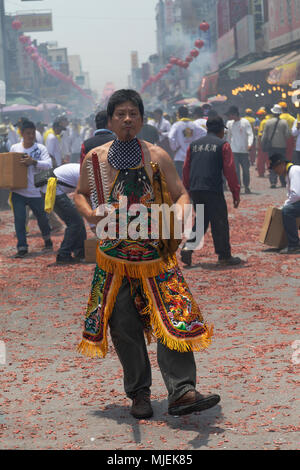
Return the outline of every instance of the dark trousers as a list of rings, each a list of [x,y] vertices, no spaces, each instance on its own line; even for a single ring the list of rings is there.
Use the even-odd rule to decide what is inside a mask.
[[[124,376],[124,387],[126,395],[132,399],[140,390],[149,391],[152,384],[152,380],[151,367],[147,351],[143,329],[142,321],[132,299],[129,281],[125,278],[117,296],[115,305],[109,323],[111,337],[116,351],[123,368]],[[188,391],[196,388],[196,367],[193,352],[181,353],[177,351],[171,350],[158,341],[157,346],[157,359],[164,382],[168,391],[168,397],[169,403],[174,402]]]
[[[280,154],[284,157],[286,157],[286,149],[284,148],[272,148],[270,152],[269,150],[269,159],[272,155],[276,154]],[[271,185],[276,185],[278,181],[278,176],[273,169],[271,169],[269,175],[269,180]],[[279,177],[279,179],[280,181],[282,186],[285,186],[286,184],[285,175]]]
[[[84,242],[87,236],[84,222],[77,210],[72,200],[65,194],[56,196],[54,211],[64,222],[67,226],[65,230],[64,238],[58,251],[58,254],[63,257],[70,257],[73,252],[75,256],[84,256]]]
[[[194,207],[198,204],[204,204],[204,233],[206,233],[210,223],[216,255],[217,253],[219,260],[231,258],[231,252],[229,228],[227,204],[223,193],[217,193],[209,191],[192,191],[191,195]],[[195,238],[189,240],[190,242],[194,242]],[[193,230],[195,231],[196,223]]]
[[[0,190],[0,210],[5,210],[9,209],[8,199],[9,197],[9,190],[1,189]]]
[[[184,162],[182,161],[174,161],[175,166],[178,174],[182,181],[183,177],[183,170]]]
[[[47,215],[44,209],[44,201],[42,197],[38,198],[28,198],[13,192],[12,195],[12,202],[14,214],[15,227],[16,231],[17,239],[17,250],[27,250],[28,248],[27,240],[26,235],[26,206],[29,206],[36,218],[41,232],[44,240],[45,241],[50,239],[50,228]]]
[[[299,165],[300,165],[300,151],[295,151],[293,155],[293,163]]]
[[[300,201],[290,204],[284,206],[282,210],[283,223],[288,240],[288,247],[290,248],[299,247],[299,234],[298,230],[299,228],[296,219],[300,217]]]
[[[250,182],[250,165],[249,154],[247,153],[234,153],[234,158],[236,169],[236,171],[239,183],[241,186],[241,169],[242,167],[242,171],[243,183],[245,188],[249,188]]]

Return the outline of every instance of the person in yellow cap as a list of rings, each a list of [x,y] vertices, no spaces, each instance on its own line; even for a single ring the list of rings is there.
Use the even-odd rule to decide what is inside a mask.
[[[247,108],[245,111],[245,116],[244,118],[248,120],[249,124],[250,123],[253,130],[254,138],[253,145],[249,153],[250,162],[252,166],[255,164],[256,158],[256,137],[255,126],[256,120],[253,116],[253,111],[251,108]]]
[[[296,118],[289,113],[288,110],[288,106],[286,102],[282,102],[278,104],[282,107],[283,112],[280,116],[280,119],[282,119],[286,120],[289,126],[291,132]],[[288,161],[292,161],[295,148],[295,139],[293,135],[291,135],[288,140],[287,143],[286,157]]]
[[[266,122],[272,117],[270,112],[269,114],[269,108],[261,107],[256,114],[259,118],[261,122],[258,128],[258,132],[257,141],[258,139],[257,147],[258,151],[257,156],[257,166],[258,176],[260,177],[264,177],[265,172],[268,167],[269,155],[265,152],[263,152],[261,145],[261,140],[265,126]]]

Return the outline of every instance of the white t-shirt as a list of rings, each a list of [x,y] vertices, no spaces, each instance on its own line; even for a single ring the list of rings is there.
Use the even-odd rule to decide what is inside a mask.
[[[172,125],[169,135],[169,141],[171,149],[176,152],[174,159],[176,161],[185,161],[186,156],[188,148],[192,142],[199,139],[199,138],[203,137],[208,133],[204,129],[197,126],[193,121],[184,119],[177,122]]]
[[[296,202],[300,201],[300,166],[298,165],[293,165],[290,169],[287,176],[288,198],[284,205],[287,205],[292,204]]]
[[[207,123],[207,119],[203,118],[200,118],[194,121],[194,122],[197,126],[202,128],[203,129],[207,132],[207,126],[206,128]]]
[[[27,167],[28,171],[28,185],[26,189],[13,190],[13,192],[25,197],[36,198],[41,196],[40,192],[40,188],[36,188],[34,185],[34,175],[40,171],[48,169],[52,167],[52,161],[50,157],[46,147],[44,145],[36,143],[29,149],[25,149],[22,142],[12,145],[10,152],[26,153],[38,162],[36,166],[32,165]]]
[[[160,122],[155,122],[155,127],[162,133],[159,133],[159,140],[160,142],[164,140],[166,137],[167,139],[171,128],[171,125],[169,121],[164,118],[162,118]]]
[[[43,144],[43,137],[39,131],[37,129],[36,132],[36,142],[42,144]]]
[[[65,164],[61,166],[54,169],[54,173],[58,180],[71,186],[73,186],[73,188],[61,185],[57,182],[56,194],[59,195],[70,193],[74,192],[76,187],[77,187],[80,175],[80,163],[68,163],[70,164]],[[42,193],[46,193],[47,184],[41,188]]]
[[[232,120],[233,121],[228,121],[227,125],[228,129],[227,134],[227,139],[231,146],[233,153],[249,153],[248,147],[252,147],[254,140],[254,136],[252,127],[248,120],[244,118],[239,119],[241,120],[236,121]]]
[[[60,166],[62,163],[62,153],[61,144],[58,138],[52,133],[50,133],[47,138],[45,144],[50,155],[54,157],[56,161],[57,166]]]

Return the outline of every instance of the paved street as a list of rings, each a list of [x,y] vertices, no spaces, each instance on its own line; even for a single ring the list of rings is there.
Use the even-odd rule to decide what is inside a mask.
[[[214,323],[215,333],[211,347],[205,353],[196,353],[198,372],[198,388],[201,393],[215,392],[221,395],[221,403],[211,410],[181,418],[172,417],[167,414],[166,391],[157,365],[155,343],[148,348],[153,370],[152,398],[155,415],[150,421],[137,421],[129,415],[130,401],[124,396],[120,364],[111,345],[106,360],[84,358],[75,351],[81,337],[82,327],[94,266],[87,264],[64,267],[51,266],[55,260],[54,253],[46,254],[42,252],[43,243],[34,220],[30,220],[30,256],[22,261],[13,259],[16,242],[11,212],[0,212],[1,267],[0,282],[2,297],[1,307],[0,340],[6,344],[6,364],[0,366],[0,449],[105,449],[142,450],[277,449],[300,449],[299,400],[299,374],[300,368],[295,341],[300,341],[299,326],[300,300],[300,256],[282,256],[258,242],[266,208],[271,205],[281,205],[285,199],[285,189],[269,189],[268,178],[258,179],[252,166],[252,195],[243,196],[239,210],[233,210],[230,192],[226,194],[230,211],[231,240],[233,253],[246,261],[242,266],[233,268],[217,268],[210,232],[207,234],[203,250],[194,257],[195,267],[183,271],[208,323]],[[63,234],[53,235],[55,250],[59,245]]]

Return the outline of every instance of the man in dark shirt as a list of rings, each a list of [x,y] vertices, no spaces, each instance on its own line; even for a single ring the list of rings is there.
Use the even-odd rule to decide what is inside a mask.
[[[185,187],[189,192],[195,208],[197,204],[204,204],[204,234],[207,230],[210,223],[215,250],[219,258],[219,264],[224,265],[236,265],[242,263],[240,258],[231,256],[227,205],[223,191],[223,181],[222,174],[223,172],[233,196],[234,207],[238,208],[240,201],[240,188],[236,172],[233,154],[229,143],[224,141],[224,132],[225,124],[220,116],[208,119],[207,124],[208,134],[192,143],[188,149],[183,171],[183,183]],[[194,242],[194,239],[189,239],[181,251],[182,260],[184,264],[191,265],[193,251],[189,248],[189,244]],[[196,224],[194,224],[194,232],[196,228]]]
[[[147,117],[144,117],[144,124],[140,132],[138,133],[137,138],[141,140],[144,140],[153,144],[154,146],[159,140],[159,135],[158,131],[155,126],[153,126],[147,123]]]
[[[82,165],[84,159],[87,154],[93,149],[103,145],[108,142],[113,141],[115,137],[114,133],[108,129],[108,120],[106,111],[101,111],[97,113],[95,118],[96,128],[97,129],[95,132],[94,137],[88,139],[83,142],[81,150],[80,163]]]

